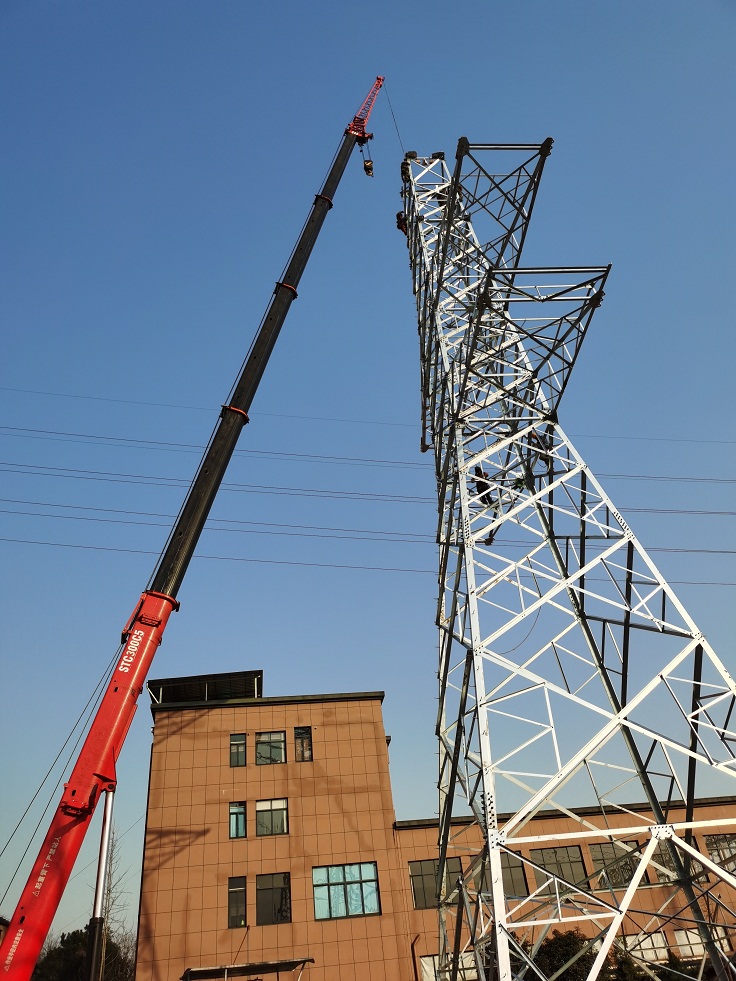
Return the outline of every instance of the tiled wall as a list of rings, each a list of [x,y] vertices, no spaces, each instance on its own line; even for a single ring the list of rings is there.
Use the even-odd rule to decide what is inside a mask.
[[[352,976],[373,980],[412,978],[405,869],[399,868],[386,743],[379,697],[362,700],[295,702],[265,700],[245,706],[160,711],[156,714],[139,932],[137,981],[171,981],[191,967],[312,957],[307,976],[314,981],[331,981]],[[317,921],[314,914],[312,867],[377,862],[381,914]],[[256,875],[289,871],[291,879],[291,923],[256,926],[255,901]],[[289,834],[258,837],[255,832],[255,801],[287,798]],[[255,764],[255,733],[286,731],[286,763]],[[246,927],[228,928],[228,878],[246,876]],[[229,802],[246,801],[246,839],[229,838]],[[295,762],[294,727],[312,726],[312,762]],[[246,733],[246,765],[230,767],[230,733]]]

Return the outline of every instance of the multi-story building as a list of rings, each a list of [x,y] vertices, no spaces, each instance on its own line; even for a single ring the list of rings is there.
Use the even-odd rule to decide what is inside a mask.
[[[382,692],[262,698],[262,671],[252,671],[149,682],[154,724],[138,935],[137,981],[164,981],[271,975],[325,981],[423,981],[434,977],[433,963],[437,948],[436,876],[437,820],[396,821],[389,777],[388,744],[381,715]],[[602,891],[626,888],[628,865],[619,855],[609,855],[605,845],[582,842],[559,848],[538,848],[526,857],[572,882],[595,876]],[[638,956],[653,962],[666,960],[670,948],[686,960],[703,952],[697,932],[663,920],[661,931],[638,947],[633,933],[630,946]],[[655,912],[665,903],[669,871],[665,852],[649,873],[637,907]],[[460,875],[478,847],[476,826],[457,821],[456,850],[448,862],[448,875]],[[721,861],[736,862],[736,835],[721,833],[715,824],[697,847]],[[506,862],[507,890],[523,898],[540,885],[527,881],[523,866]],[[733,815],[734,799],[700,801],[714,822]],[[577,827],[565,814],[547,812],[534,819],[534,834],[543,837],[549,822]],[[729,951],[734,943],[733,923],[724,923],[722,943]],[[736,896],[721,897],[733,909]]]

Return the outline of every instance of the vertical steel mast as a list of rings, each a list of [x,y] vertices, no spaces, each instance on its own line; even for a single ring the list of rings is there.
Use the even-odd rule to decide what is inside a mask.
[[[609,267],[522,267],[521,252],[551,139],[539,145],[474,145],[462,138],[452,172],[439,153],[423,159],[409,152],[402,165],[404,207],[397,224],[407,235],[418,312],[423,412],[423,449],[434,449],[439,500],[439,704],[437,724],[440,752],[439,874],[440,926],[439,978],[546,978],[533,959],[550,931],[579,930],[586,938],[590,979],[602,973],[613,955],[625,951],[651,977],[651,951],[662,947],[665,925],[694,933],[718,977],[725,977],[724,937],[736,924],[734,875],[693,846],[695,832],[705,830],[694,814],[696,795],[736,794],[736,688],[729,674],[561,428],[557,409],[593,315],[602,298]],[[546,812],[564,817],[567,830],[537,839],[531,819]],[[648,881],[662,886],[657,912],[644,915],[637,903],[637,887]],[[572,841],[599,857],[592,869],[574,859]],[[448,857],[461,857],[463,875],[452,882],[445,869]]]

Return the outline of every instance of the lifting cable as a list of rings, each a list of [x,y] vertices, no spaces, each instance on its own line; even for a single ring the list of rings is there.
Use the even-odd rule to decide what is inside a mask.
[[[405,155],[405,150],[404,146],[391,102],[388,92],[385,79],[383,85],[383,90],[387,100],[394,124],[401,149],[403,155]]]

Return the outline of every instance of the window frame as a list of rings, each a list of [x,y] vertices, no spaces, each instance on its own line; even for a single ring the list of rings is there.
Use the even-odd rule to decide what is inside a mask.
[[[717,833],[709,835],[704,835],[706,850],[711,861],[720,867],[733,874],[736,869],[736,834],[730,833]]]
[[[256,925],[261,926],[277,925],[292,922],[290,872],[277,872],[256,875]],[[282,880],[279,884],[275,883],[278,878]],[[280,899],[275,898],[280,895]]]
[[[246,761],[247,733],[230,733],[230,762],[229,764],[231,768],[246,766]]]
[[[526,874],[524,861],[520,855],[512,851],[501,850],[501,859],[502,879],[506,895],[522,898],[529,896],[529,886]],[[474,876],[477,888],[482,892],[490,894],[491,889],[489,869],[486,864],[482,880],[478,873]]]
[[[589,843],[590,856],[593,867],[591,874],[591,885],[594,890],[625,890],[636,874],[637,859],[642,858],[638,841],[630,840],[622,843],[628,850],[617,847],[616,843],[608,841]],[[646,871],[640,881],[640,885],[647,885]],[[610,872],[616,873],[616,881],[611,877]],[[593,884],[592,880],[598,876],[598,882]]]
[[[478,976],[474,953],[470,951],[460,952],[458,960],[458,981],[477,981]],[[420,955],[420,981],[435,981],[439,976],[439,954],[434,954]]]
[[[526,874],[525,865],[520,856],[513,852],[501,851],[502,878],[506,894],[518,898],[529,896],[529,885]],[[524,889],[519,889],[520,884]]]
[[[680,952],[680,957],[685,961],[701,958],[704,954],[706,948],[697,928],[674,929],[675,942]],[[725,927],[717,925],[713,929],[713,938],[716,945],[725,953],[729,951],[728,936]]]
[[[651,863],[656,863],[662,868],[657,868],[654,864],[650,864],[651,869],[656,877],[657,883],[666,885],[677,880],[677,874],[666,838],[659,840],[651,858]],[[695,858],[690,858],[690,879],[695,882],[709,882],[709,870]],[[682,855],[683,865],[686,857]]]
[[[313,761],[313,751],[312,730],[312,726],[298,726],[294,728],[294,761],[300,763]]]
[[[255,761],[257,765],[276,765],[286,763],[287,759],[286,748],[286,730],[276,730],[274,731],[257,732],[255,735]],[[268,758],[260,758],[259,751],[265,746],[269,746]],[[282,759],[273,759],[274,747],[280,747]],[[280,739],[267,738],[264,737],[280,737]]]
[[[229,840],[245,839],[247,835],[246,801],[229,802]],[[242,833],[237,833],[239,827],[238,818],[242,818]],[[235,818],[235,826],[236,834],[233,833],[234,823],[233,818]]]
[[[659,931],[648,935],[628,935],[623,937],[625,948],[635,958],[651,963],[662,963],[668,960],[668,946],[666,938],[663,932]]]
[[[246,876],[228,877],[228,929],[232,929],[243,928],[247,926],[246,919]],[[234,923],[232,919],[238,919],[242,922]],[[242,898],[242,910],[241,907],[241,896]]]
[[[408,862],[413,904],[413,908],[418,910],[438,908],[437,893],[439,859],[419,859]],[[450,888],[463,873],[461,859],[456,856],[451,856],[446,859],[445,874],[445,888],[448,892]]]
[[[573,884],[584,882],[588,879],[581,847],[577,845],[560,845],[530,850],[530,857],[533,864],[540,867],[534,869],[536,885],[541,895],[553,894],[555,890],[554,883],[548,880],[555,878]],[[575,858],[570,857],[575,853]]]
[[[377,862],[361,862],[338,865],[313,867],[312,872],[313,899],[315,920],[320,921],[353,918],[359,916],[368,916],[381,915],[381,909]],[[325,900],[327,904],[328,915],[320,915],[320,907],[318,903],[318,889],[320,906]],[[350,911],[350,905],[354,905],[359,892],[361,909]],[[348,870],[359,870],[357,876],[353,871],[348,878]],[[365,909],[368,904],[375,905],[376,909]],[[314,881],[317,876],[321,879],[324,872],[324,881]],[[341,895],[342,903],[338,900]]]
[[[289,831],[288,810],[288,798],[258,800],[255,805],[256,817],[256,836],[261,837],[279,835],[288,835]],[[259,830],[259,815],[269,815],[270,819],[267,823],[271,830]],[[283,819],[283,830],[274,830],[274,815],[282,815]],[[277,804],[284,805],[280,807],[273,807]],[[269,807],[259,805],[272,805]]]

